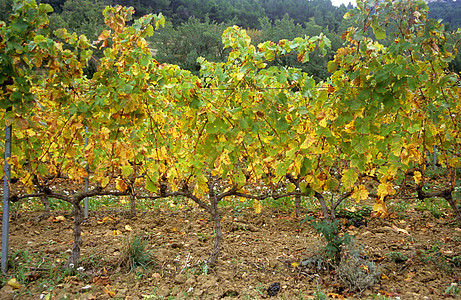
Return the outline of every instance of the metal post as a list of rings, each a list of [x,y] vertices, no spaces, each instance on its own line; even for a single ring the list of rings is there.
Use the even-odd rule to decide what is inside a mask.
[[[84,202],[84,219],[88,219],[89,215],[89,202],[88,197],[85,197]],[[89,176],[86,176],[84,180],[85,188],[85,192],[88,192],[89,188]],[[85,127],[85,149],[88,145],[88,127]],[[88,161],[86,167],[86,172],[89,173],[89,170]]]
[[[434,152],[433,150],[433,163],[434,171],[438,170],[437,169],[437,148],[434,144],[433,148]]]
[[[12,129],[12,125],[8,125],[10,126],[6,126],[5,133],[5,149],[4,155],[5,159],[4,166],[4,176],[3,199],[3,206],[2,229],[2,241],[1,272],[6,273],[8,269],[8,262],[9,240],[9,220],[10,212],[9,205],[10,191],[11,167],[8,162],[8,160],[11,156],[11,145]]]

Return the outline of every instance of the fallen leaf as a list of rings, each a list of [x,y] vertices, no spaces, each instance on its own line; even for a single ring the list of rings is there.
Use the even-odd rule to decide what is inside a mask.
[[[381,279],[384,280],[388,280],[389,278],[386,274],[382,273],[381,275]]]
[[[57,216],[55,219],[55,220],[60,221],[64,221],[67,219],[63,216]]]
[[[16,278],[11,278],[8,282],[7,284],[13,288],[14,289],[20,289],[22,287],[21,284],[17,282]]]
[[[294,268],[295,268],[299,266],[299,263],[298,262],[294,262],[290,265]]]
[[[262,206],[260,200],[256,200],[253,205],[254,211],[255,209],[255,214],[257,214],[261,213],[262,209]]]
[[[405,233],[403,234],[409,235],[409,232],[407,230],[399,228],[393,224],[392,227],[394,230],[400,233]]]
[[[115,297],[116,293],[115,294],[115,290],[109,290],[108,287],[105,287],[105,293],[111,297],[111,298]]]
[[[369,270],[368,266],[362,264],[360,267],[361,267],[365,270],[366,270],[368,274]]]
[[[336,293],[328,293],[327,296],[332,298],[341,299],[345,299],[344,296],[341,295]]]
[[[112,235],[119,235],[123,233],[119,230],[114,230],[112,233]]]
[[[131,226],[127,225],[125,225],[125,230],[129,231],[133,231],[132,230]]]
[[[93,283],[100,286],[105,286],[110,285],[110,281],[109,277],[105,276],[98,276],[94,278],[93,277],[92,283]]]

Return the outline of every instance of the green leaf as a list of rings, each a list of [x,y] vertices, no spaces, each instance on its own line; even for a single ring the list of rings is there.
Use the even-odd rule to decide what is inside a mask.
[[[337,69],[339,65],[337,62],[333,61],[329,61],[328,64],[327,68],[330,73],[334,73]]]
[[[378,22],[376,19],[372,21],[371,25],[374,34],[377,39],[385,39],[387,35],[386,34],[385,30],[383,30],[381,26],[379,26]]]
[[[17,21],[12,24],[12,28],[20,32],[24,32],[28,29],[30,24],[22,19],[18,19]]]
[[[145,186],[147,190],[153,193],[157,192],[158,188],[158,187],[149,177],[146,181],[146,182]]]

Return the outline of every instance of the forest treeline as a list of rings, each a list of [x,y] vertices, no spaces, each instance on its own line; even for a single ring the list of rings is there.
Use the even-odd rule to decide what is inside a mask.
[[[119,5],[135,7],[135,18],[152,13],[162,13],[167,21],[165,28],[161,28],[149,41],[158,62],[175,64],[196,74],[199,74],[199,64],[195,61],[200,56],[212,61],[221,62],[227,59],[227,53],[222,44],[221,35],[225,28],[234,25],[246,28],[254,44],[269,40],[276,42],[282,39],[292,39],[299,36],[313,36],[323,32],[331,41],[331,48],[326,56],[314,53],[307,64],[300,64],[295,57],[287,57],[274,61],[272,64],[297,67],[310,74],[318,81],[328,77],[327,64],[342,45],[341,35],[352,25],[342,17],[352,6],[334,6],[330,0],[166,0],[38,0],[38,2],[49,3],[55,11],[49,16],[51,29],[65,28],[78,34],[83,34],[95,40],[105,27],[102,12],[107,5]],[[461,1],[448,0],[428,2],[430,17],[443,22],[447,30],[455,30],[461,27]],[[8,21],[13,0],[0,0],[0,20]],[[449,64],[452,71],[461,72],[461,56],[460,54]],[[391,43],[393,39],[389,35],[387,43]],[[95,58],[103,54],[95,52]]]

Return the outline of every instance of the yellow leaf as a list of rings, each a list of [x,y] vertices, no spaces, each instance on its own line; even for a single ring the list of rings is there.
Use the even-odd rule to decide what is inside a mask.
[[[377,190],[378,196],[379,196],[381,200],[383,200],[385,196],[395,194],[396,192],[392,185],[388,182],[382,182],[384,183],[380,183]]]
[[[290,265],[295,268],[299,266],[299,262],[294,262]]]
[[[409,235],[409,232],[407,230],[399,228],[393,224],[392,227],[394,230],[400,233],[405,233],[403,234]]]
[[[196,177],[196,184],[194,189],[194,193],[198,194],[197,195],[201,196],[205,193],[208,192],[208,188],[207,181],[206,177],[204,176],[202,172],[199,172]]]
[[[301,143],[300,149],[306,149],[310,147],[316,140],[314,136],[310,134],[311,135],[308,135],[302,144]]]
[[[109,184],[110,180],[110,178],[108,177],[103,177],[101,181],[101,186],[104,188]]]
[[[325,127],[327,126],[327,119],[325,118],[323,119],[319,122],[319,124],[320,126]]]
[[[413,177],[416,184],[419,184],[421,181],[422,175],[420,171],[415,171]]]
[[[125,191],[127,188],[128,187],[123,179],[119,178],[118,178],[114,181],[116,181],[116,186],[117,190],[121,191]]]
[[[115,297],[116,293],[115,294],[115,290],[109,290],[108,287],[105,287],[105,293],[111,297],[111,298]]]
[[[381,275],[381,279],[383,280],[387,280],[390,278],[388,276],[383,273]]]
[[[56,223],[61,222],[63,222],[67,219],[63,216],[58,216],[52,219],[52,222]]]
[[[358,204],[361,200],[366,200],[368,197],[368,191],[364,185],[361,185],[357,187],[354,187],[354,190],[351,195],[351,198],[355,199]]]
[[[13,288],[14,289],[20,289],[22,287],[21,284],[17,282],[16,278],[11,278],[8,282],[7,284]]]
[[[102,139],[105,140],[109,139],[110,131],[108,128],[104,127],[102,127],[100,132]]]
[[[374,215],[379,217],[384,218],[388,216],[388,211],[386,206],[383,200],[382,199],[378,199],[373,208],[374,214]]]
[[[255,208],[255,213],[257,214],[261,213],[262,209],[262,206],[260,200],[256,200],[253,205],[254,210]]]
[[[335,299],[344,299],[344,296],[341,295],[336,293],[328,293],[327,296]]]
[[[119,230],[114,230],[112,234],[113,235],[119,235],[123,233]]]

